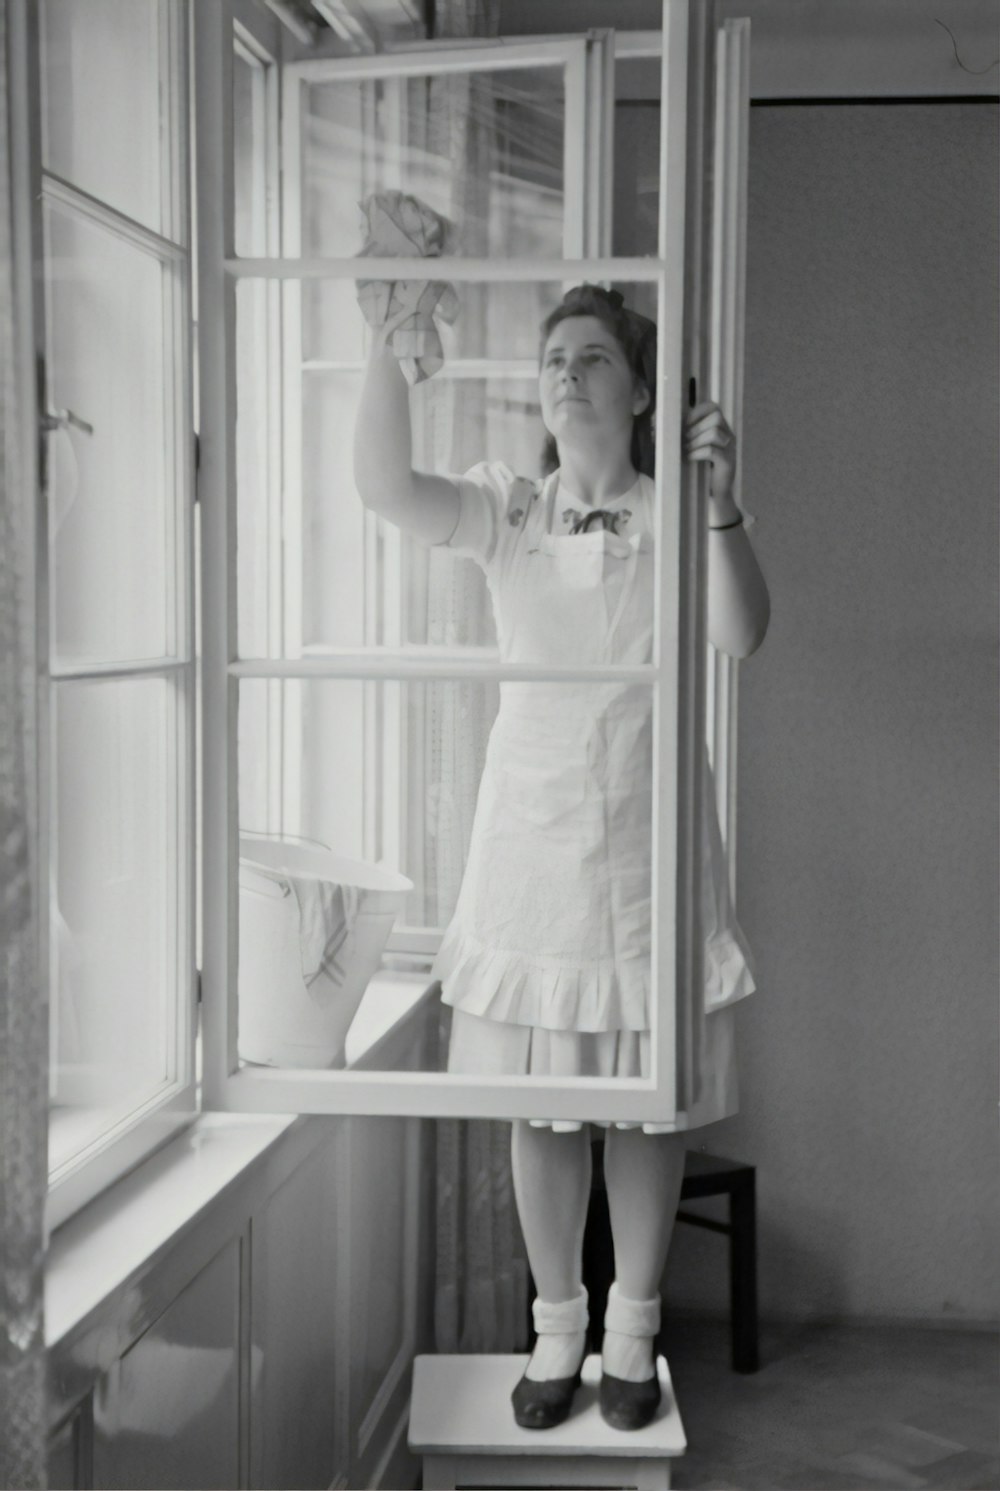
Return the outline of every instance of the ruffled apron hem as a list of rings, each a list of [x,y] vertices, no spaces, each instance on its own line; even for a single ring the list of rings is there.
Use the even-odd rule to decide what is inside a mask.
[[[466,933],[448,929],[432,967],[432,976],[441,981],[443,1003],[498,1023],[566,1032],[631,1032],[649,1029],[649,959],[580,965],[540,962],[519,951],[477,945]]]
[[[443,983],[442,1002],[492,1021],[564,1031],[592,1032],[649,1030],[649,963],[646,959],[586,966],[554,963],[548,966],[518,951],[479,946],[465,934],[449,928],[433,963],[432,976]],[[748,946],[738,926],[707,938],[704,963],[706,1011],[714,1011],[735,1003],[753,993],[756,988]]]

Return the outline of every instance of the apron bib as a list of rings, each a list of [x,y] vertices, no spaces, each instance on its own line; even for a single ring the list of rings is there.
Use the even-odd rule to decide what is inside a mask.
[[[473,1013],[556,1029],[648,1029],[651,861],[652,701],[649,687],[625,683],[504,683],[485,761],[465,876],[456,912],[442,949],[446,965],[456,942],[475,954],[476,979],[453,976],[445,997]],[[647,532],[624,537],[603,529],[566,535],[549,533],[557,483],[550,479],[528,516],[515,559],[493,590],[505,659],[551,665],[648,662],[652,647],[653,547]]]
[[[522,552],[503,579],[496,598],[505,623],[507,660],[559,664],[642,663],[651,658],[653,630],[653,539],[643,524],[628,538],[603,528],[570,534],[551,532],[558,477],[549,477],[535,511],[529,510]]]

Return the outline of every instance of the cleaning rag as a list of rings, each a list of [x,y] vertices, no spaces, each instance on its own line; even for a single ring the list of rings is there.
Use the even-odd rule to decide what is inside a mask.
[[[432,376],[444,363],[438,320],[451,325],[458,315],[459,302],[453,287],[445,281],[414,282],[403,279],[396,281],[358,281],[358,302],[367,322],[377,331],[394,322],[388,343],[411,386]],[[375,192],[360,204],[366,237],[360,257],[436,257],[453,250],[453,224],[415,196],[398,191]]]

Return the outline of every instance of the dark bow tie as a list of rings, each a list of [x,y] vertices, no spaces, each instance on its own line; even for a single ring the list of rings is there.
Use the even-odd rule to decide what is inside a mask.
[[[584,513],[578,514],[570,527],[569,534],[586,533],[594,526],[598,524],[602,529],[618,535],[619,531],[618,525],[621,520],[627,520],[631,513],[627,510],[612,511],[604,509],[597,509]],[[568,522],[574,510],[567,509],[563,516]]]

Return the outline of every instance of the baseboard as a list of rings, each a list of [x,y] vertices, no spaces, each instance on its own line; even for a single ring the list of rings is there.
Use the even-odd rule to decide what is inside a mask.
[[[923,1330],[965,1331],[983,1333],[994,1333],[1000,1331],[1000,1319],[982,1316],[918,1316],[883,1314],[850,1314],[780,1315],[770,1313],[761,1313],[759,1323],[762,1330],[812,1327],[819,1328],[849,1327],[854,1328],[889,1328]],[[708,1322],[728,1326],[730,1318],[728,1310],[692,1310],[672,1307],[668,1304],[665,1312],[666,1322],[675,1321]]]
[[[410,1452],[407,1442],[410,1410],[410,1402],[408,1397],[389,1438],[387,1446],[377,1465],[369,1485],[372,1491],[413,1491],[420,1485],[422,1472],[422,1461]]]

